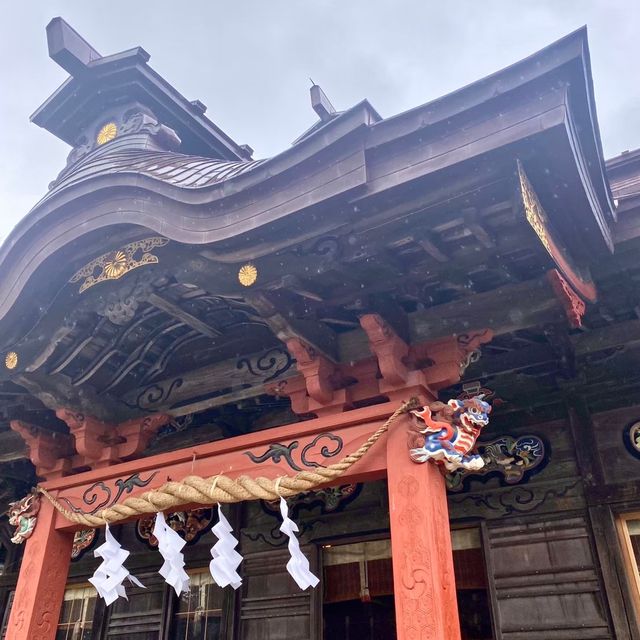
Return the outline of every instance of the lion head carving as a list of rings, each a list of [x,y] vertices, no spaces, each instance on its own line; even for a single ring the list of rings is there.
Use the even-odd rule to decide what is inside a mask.
[[[412,411],[415,421],[409,436],[410,455],[412,460],[420,463],[432,460],[441,465],[449,472],[461,468],[475,470],[482,468],[484,464],[482,457],[472,452],[482,429],[488,425],[492,406],[480,396],[464,399],[452,399],[448,403],[436,402],[419,410]]]
[[[21,544],[32,535],[36,525],[37,517],[40,507],[40,496],[36,493],[32,493],[18,501],[10,503],[7,514],[9,518],[9,523],[16,528],[14,535],[10,540],[15,544]]]

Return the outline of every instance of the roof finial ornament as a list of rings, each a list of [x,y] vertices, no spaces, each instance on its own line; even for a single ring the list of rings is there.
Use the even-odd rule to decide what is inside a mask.
[[[49,56],[71,75],[75,77],[80,75],[86,71],[90,63],[103,57],[61,17],[54,17],[46,27]]]
[[[312,84],[310,92],[312,107],[319,117],[322,122],[326,122],[332,119],[336,112],[336,110],[320,86],[320,85],[315,84],[313,80],[309,78]]]

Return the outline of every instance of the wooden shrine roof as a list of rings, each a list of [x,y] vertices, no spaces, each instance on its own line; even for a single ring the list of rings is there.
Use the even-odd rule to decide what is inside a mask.
[[[85,180],[113,174],[127,174],[147,177],[185,189],[195,189],[220,183],[244,174],[263,164],[266,160],[244,161],[226,161],[199,156],[188,155],[170,151],[129,148],[118,150],[114,141],[113,146],[99,148],[94,152],[79,161],[52,183],[45,199],[50,197]]]
[[[355,362],[372,355],[358,318],[367,313],[380,313],[406,341],[416,343],[488,326],[497,334],[479,362],[470,365],[464,380],[490,384],[517,405],[540,390],[560,398],[577,367],[585,366],[589,390],[601,380],[605,355],[613,380],[638,358],[633,347],[640,344],[635,267],[630,263],[635,235],[626,236],[626,250],[612,253],[619,234],[597,126],[586,32],[581,29],[524,60],[438,100],[383,120],[367,101],[329,115],[282,154],[253,162],[247,150],[229,142],[224,154],[204,132],[201,108],[188,102],[153,71],[139,50],[97,59],[88,44],[69,67],[76,73],[36,114],[35,121],[75,145],[61,175],[0,248],[0,347],[5,366],[0,368],[0,439],[15,440],[6,423],[17,418],[66,434],[66,427],[52,412],[65,405],[110,421],[161,411],[174,416],[176,433],[186,421],[219,425],[223,436],[292,419],[287,402],[265,395],[265,384],[296,374],[296,363],[282,342],[298,336],[334,363]],[[544,274],[558,266],[544,239],[524,214],[521,175],[525,175],[548,217],[549,230],[585,282],[594,281],[600,297],[586,311],[583,331],[568,326],[566,312]],[[615,198],[633,194],[633,182],[615,162],[609,165]],[[90,94],[101,82],[112,99],[102,111]],[[24,451],[13,443],[11,464],[23,464]],[[71,133],[68,115],[88,110]],[[97,142],[105,126],[113,124],[113,139]]]

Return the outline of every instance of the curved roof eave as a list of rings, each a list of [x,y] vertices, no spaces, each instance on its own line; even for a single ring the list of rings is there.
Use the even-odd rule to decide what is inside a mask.
[[[584,26],[525,58],[466,86],[419,106],[387,118],[371,126],[370,145],[382,145],[425,128],[447,120],[467,110],[504,94],[577,61],[580,72],[577,79],[581,85],[583,95],[574,106],[580,114],[580,133],[582,152],[589,156],[591,168],[591,178],[598,192],[601,206],[611,220],[615,219],[613,199],[606,175],[605,161],[597,118],[587,32]]]
[[[148,190],[189,206],[200,206],[214,203],[226,197],[259,185],[268,180],[279,176],[325,150],[361,127],[369,125],[368,103],[364,101],[341,114],[317,132],[288,149],[266,160],[232,163],[210,159],[212,166],[218,163],[237,167],[249,165],[246,169],[233,172],[223,179],[211,181],[202,186],[185,186],[149,172],[123,169],[115,171],[94,172],[81,179],[76,179],[76,170],[62,176],[60,188],[56,184],[18,223],[0,246],[0,266],[6,261],[9,253],[19,244],[25,241],[25,236],[57,210],[75,200],[101,188],[136,187]],[[166,152],[167,156],[182,157],[185,162],[209,160],[201,157],[187,156]],[[149,158],[155,157],[155,152],[149,152]]]
[[[366,154],[370,150],[403,138],[560,69],[563,78],[580,84],[573,109],[579,120],[580,154],[588,154],[587,163],[603,210],[612,216],[611,194],[605,174],[594,104],[586,32],[583,28],[515,64],[444,97],[385,120],[380,120],[366,100],[339,115],[277,156],[247,165],[241,162],[228,164],[226,177],[197,186],[184,186],[148,172],[122,170],[98,172],[74,181],[73,171],[60,178],[67,186],[54,187],[18,224],[0,248],[0,266],[4,268],[5,278],[0,284],[0,319],[4,316],[29,278],[61,241],[70,242],[88,232],[108,225],[137,224],[182,242],[197,244],[211,243],[253,230],[285,215],[311,206],[308,181],[324,179],[323,189],[317,188],[317,197],[325,199],[367,184]],[[274,204],[262,187],[289,182],[292,175],[298,180],[296,190],[289,187],[286,201],[277,215],[268,218]],[[72,203],[79,205],[92,197],[101,207],[92,212],[93,223],[76,210],[73,229],[68,220]],[[126,194],[136,196],[140,209],[134,217],[122,203]],[[248,201],[252,196],[254,210],[249,216],[241,198]],[[185,162],[207,162],[205,158],[182,157]],[[55,241],[51,230],[62,221],[68,228],[61,224]],[[111,204],[103,196],[109,188]],[[262,193],[260,202],[255,204],[255,195]],[[150,210],[159,203],[158,211]]]
[[[323,200],[356,188],[365,182],[363,142],[357,142],[357,131],[370,124],[370,114],[367,103],[362,102],[342,114],[315,134],[268,160],[256,161],[245,171],[237,171],[228,178],[199,187],[184,187],[144,173],[123,170],[92,174],[75,182],[72,173],[64,176],[63,181],[71,180],[64,188],[54,188],[17,224],[0,248],[0,265],[6,276],[0,280],[0,318],[4,317],[30,278],[44,261],[63,246],[96,229],[125,224],[141,226],[180,242],[195,244],[207,244],[231,238],[278,220],[288,213],[307,208],[314,203],[307,186],[308,182],[317,180],[317,199]],[[268,201],[268,195],[259,204],[240,200],[246,195],[253,195],[272,180],[290,184],[293,174],[298,178],[288,192],[283,191],[281,201]],[[332,156],[337,162],[321,162],[318,158],[335,146],[339,150]],[[188,156],[183,156],[186,163],[192,159]],[[84,207],[90,199],[93,205]]]

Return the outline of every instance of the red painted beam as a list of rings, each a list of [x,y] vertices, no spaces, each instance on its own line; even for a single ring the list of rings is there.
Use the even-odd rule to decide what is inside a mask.
[[[118,493],[120,484],[133,476],[145,483],[143,487],[133,484],[130,492],[121,493],[119,501],[159,487],[168,480],[179,480],[189,475],[208,477],[221,474],[234,478],[241,475],[264,476],[273,479],[283,475],[293,475],[301,469],[313,469],[313,463],[328,466],[356,450],[398,407],[398,403],[389,402],[342,413],[284,426],[115,465],[49,481],[42,485],[61,499],[86,512],[107,506]],[[335,482],[360,482],[383,478],[386,472],[386,436],[383,436],[364,457]],[[79,528],[60,515],[56,519],[56,529],[70,530]],[[98,498],[91,504],[84,502],[85,491],[88,498],[93,492]],[[104,483],[110,493],[94,485]],[[321,450],[325,447],[330,456],[323,456]]]

